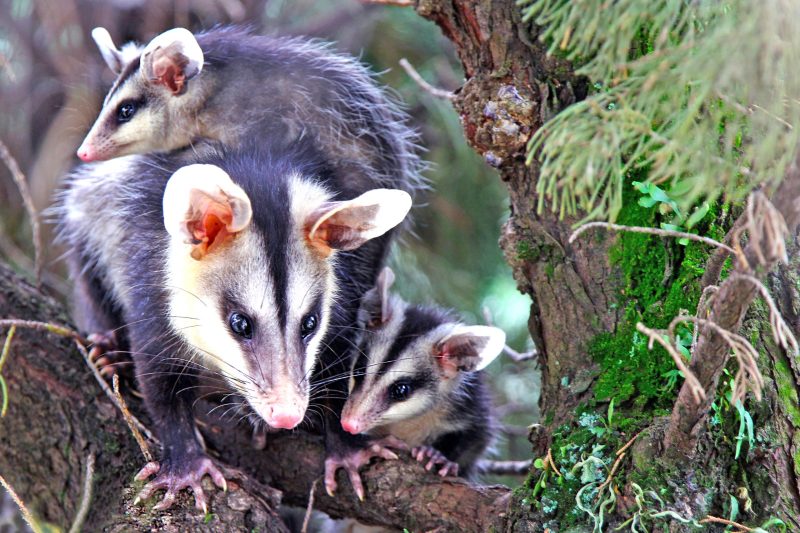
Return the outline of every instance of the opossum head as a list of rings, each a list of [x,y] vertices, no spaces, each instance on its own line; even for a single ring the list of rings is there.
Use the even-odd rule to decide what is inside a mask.
[[[411,306],[387,292],[394,276],[385,268],[379,277],[377,286],[363,297],[359,319],[366,327],[357,353],[354,358],[349,386],[349,396],[342,413],[342,428],[355,435],[378,427],[418,417],[445,403],[459,390],[459,385],[466,375],[481,370],[497,357],[505,345],[505,334],[501,329],[485,326],[467,326],[453,319],[447,312],[440,309]]]
[[[192,121],[181,121],[181,117],[190,115],[198,93],[190,80],[201,72],[204,60],[203,53],[195,38],[188,30],[181,28],[171,29],[157,36],[143,49],[130,44],[118,51],[106,29],[94,28],[92,35],[106,63],[118,76],[107,96],[98,117],[77,152],[80,159],[86,162],[102,160],[129,154],[166,151],[188,145],[195,134],[188,125]]]
[[[369,240],[379,236],[401,222],[412,204],[407,192],[377,188],[348,201],[330,201],[330,195],[320,184],[295,173],[269,187],[255,185],[261,177],[235,181],[219,166],[195,164],[181,168],[169,179],[164,196],[164,222],[170,238],[167,254],[166,289],[169,295],[169,314],[172,326],[190,345],[203,365],[219,372],[234,390],[244,397],[252,410],[272,428],[293,428],[302,421],[309,399],[309,380],[332,313],[336,291],[334,268],[337,250],[352,250]]]

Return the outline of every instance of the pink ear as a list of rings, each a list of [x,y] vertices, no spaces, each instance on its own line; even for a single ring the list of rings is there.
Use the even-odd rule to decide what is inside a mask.
[[[149,82],[164,86],[176,95],[184,91],[186,82],[202,70],[204,59],[203,53],[193,35],[188,30],[181,28],[176,28],[163,33],[155,38],[146,46],[141,55],[141,62],[140,67],[142,75]]]
[[[179,55],[170,54],[168,50],[160,49],[153,53],[151,68],[151,80],[167,87],[174,94],[178,94],[182,92],[186,78],[185,72],[186,60]]]
[[[380,236],[396,226],[404,219],[411,206],[411,197],[404,191],[388,189],[373,189],[351,200],[327,202],[322,204],[309,215],[305,222],[306,235],[309,246],[323,257],[327,257],[335,250],[354,250],[369,240]]]
[[[165,229],[176,238],[191,245],[191,257],[196,260],[200,260],[210,252],[242,230],[250,223],[252,211],[249,199],[242,189],[236,185],[222,169],[213,165],[194,164],[178,169],[169,180],[164,194],[163,205]]]
[[[499,355],[505,344],[505,333],[498,328],[485,326],[467,326],[460,324],[456,324],[450,333],[436,345],[434,354],[445,378],[453,378],[460,372],[474,372],[483,369]]]

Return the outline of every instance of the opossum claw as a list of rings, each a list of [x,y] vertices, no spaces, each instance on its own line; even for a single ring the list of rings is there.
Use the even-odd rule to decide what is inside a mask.
[[[103,377],[110,380],[114,374],[118,374],[118,368],[130,364],[130,358],[118,352],[118,345],[115,330],[108,330],[103,332],[96,332],[88,335],[87,340],[92,344],[88,352],[90,360],[95,366]]]
[[[412,449],[411,454],[418,462],[422,463],[428,460],[424,467],[427,471],[431,471],[434,466],[441,465],[437,473],[442,477],[451,476],[457,476],[459,467],[457,463],[451,461],[439,451],[435,448],[431,446],[420,446]]]
[[[201,484],[203,476],[207,474],[211,477],[215,485],[227,492],[227,483],[222,472],[210,458],[201,455],[184,461],[170,468],[166,466],[162,468],[157,462],[151,462],[145,465],[136,476],[137,482],[146,479],[157,472],[159,474],[141,490],[134,500],[134,505],[148,499],[157,491],[163,488],[166,492],[162,500],[154,506],[155,510],[161,511],[171,507],[180,491],[187,488],[191,489],[194,495],[196,508],[206,513],[208,512],[207,500]]]
[[[367,465],[372,459],[376,457],[388,460],[395,460],[399,457],[388,447],[406,450],[407,446],[397,438],[391,436],[369,442],[366,448],[349,451],[341,455],[332,455],[325,460],[325,486],[327,494],[332,497],[337,488],[336,475],[339,468],[344,468],[349,478],[353,489],[360,501],[365,501],[365,490],[359,472],[360,467]]]

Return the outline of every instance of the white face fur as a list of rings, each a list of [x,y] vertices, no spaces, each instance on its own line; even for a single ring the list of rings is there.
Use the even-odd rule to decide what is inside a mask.
[[[505,334],[497,328],[482,326],[468,326],[446,319],[442,313],[410,307],[398,297],[390,296],[384,289],[378,317],[368,324],[359,348],[364,353],[354,357],[352,374],[349,385],[350,395],[343,410],[342,423],[344,429],[352,433],[366,432],[388,426],[394,431],[405,432],[404,424],[414,426],[424,418],[432,424],[440,423],[452,404],[452,395],[458,394],[460,382],[471,373],[482,369],[498,356],[505,343]]]
[[[289,239],[280,265],[270,265],[268,238],[251,223],[251,206],[247,196],[220,168],[210,165],[192,165],[176,171],[167,186],[164,199],[165,225],[172,236],[168,254],[167,290],[170,294],[170,315],[173,328],[192,346],[203,364],[220,372],[234,389],[242,394],[256,413],[272,427],[290,428],[301,422],[308,403],[308,379],[313,369],[327,327],[336,286],[333,270],[334,247],[351,249],[393,227],[401,221],[410,207],[410,198],[403,191],[375,190],[349,202],[328,202],[328,192],[296,175],[288,180],[290,202]],[[346,234],[361,242],[343,242],[327,224],[330,219],[339,228],[344,221],[358,224]],[[282,305],[278,300],[272,275],[274,266],[286,273]],[[373,198],[367,202],[373,208],[363,211],[364,197]],[[281,305],[285,307],[285,320],[279,318]],[[369,213],[370,219],[355,221],[365,213]]]
[[[204,60],[203,53],[193,35],[183,28],[176,28],[160,34],[142,49],[130,43],[118,51],[105,28],[94,28],[92,35],[106,63],[119,77],[107,96],[99,115],[77,152],[78,156],[85,162],[103,160],[129,154],[166,151],[188,146],[196,134],[196,121],[180,119],[189,116],[198,98],[197,91],[188,92],[189,80],[201,72]]]

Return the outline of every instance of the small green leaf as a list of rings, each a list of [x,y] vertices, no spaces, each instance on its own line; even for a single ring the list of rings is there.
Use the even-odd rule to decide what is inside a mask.
[[[612,398],[608,408],[608,415],[607,415],[609,427],[612,423],[614,411],[614,398]]]
[[[703,202],[701,206],[696,209],[689,218],[686,223],[686,227],[690,228],[703,219],[710,210],[710,206],[708,202]]]
[[[538,458],[534,461],[533,465],[535,468],[540,469],[544,469],[544,462],[542,458]]]
[[[777,527],[780,532],[785,532],[787,527],[784,521],[778,518],[771,518],[760,525],[758,529],[767,530],[773,527]]]
[[[639,198],[638,203],[641,207],[649,208],[656,204],[657,202],[656,200],[650,197],[643,197]]]
[[[729,521],[735,521],[738,516],[739,512],[739,506],[738,501],[736,497],[730,494],[730,508]]]

